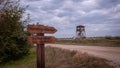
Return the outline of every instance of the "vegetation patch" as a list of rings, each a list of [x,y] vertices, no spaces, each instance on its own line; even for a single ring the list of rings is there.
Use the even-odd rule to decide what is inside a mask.
[[[106,63],[108,61],[103,59],[102,59],[91,56],[87,55],[89,54],[83,53],[77,53],[76,51],[62,50],[64,49],[55,48],[47,47],[46,50],[47,50],[46,53],[46,68],[114,68]]]
[[[66,44],[79,45],[86,45],[99,46],[109,46],[116,47],[120,47],[120,38],[119,37],[115,38],[108,38],[104,37],[106,38],[98,38],[92,39],[94,38],[81,39],[65,40],[59,40],[55,43],[58,44]]]
[[[114,68],[106,63],[108,61],[103,59],[102,59],[91,56],[87,55],[89,54],[83,53],[78,53],[74,51],[65,50],[57,48],[50,47],[46,47],[45,52],[45,60],[46,64],[45,68]],[[10,63],[0,65],[0,68],[36,68],[36,48],[34,47],[32,48],[31,49],[30,55],[27,56],[20,60],[19,60],[12,62],[8,62]]]
[[[25,8],[21,7],[20,5],[20,1],[18,0],[0,0],[0,64],[7,63],[7,62],[16,60],[20,59],[25,56],[29,54],[29,45],[27,43],[27,34],[28,34],[24,29],[25,26],[28,22],[27,23],[28,19],[25,19],[26,17],[23,19],[23,13],[25,12]],[[24,20],[21,20],[22,19]]]

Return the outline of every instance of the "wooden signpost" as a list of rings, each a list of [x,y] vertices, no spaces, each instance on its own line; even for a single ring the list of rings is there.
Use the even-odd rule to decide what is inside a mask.
[[[52,34],[56,32],[57,30],[53,27],[40,25],[28,25],[28,29],[27,27],[28,32],[35,34],[43,33]]]
[[[45,68],[45,55],[44,52],[45,54],[44,49],[44,44],[47,43],[52,43],[56,40],[55,37],[51,36],[44,36],[44,33],[51,34],[55,33],[57,30],[53,27],[41,25],[37,24],[38,25],[28,25],[27,30],[29,32],[33,34],[36,34],[36,36],[29,36],[28,39],[28,44],[37,44],[37,51],[36,49],[37,55],[37,68]]]
[[[28,39],[28,43],[31,44],[39,44],[50,43],[54,43],[52,42],[56,41],[55,37],[51,36],[29,36]]]

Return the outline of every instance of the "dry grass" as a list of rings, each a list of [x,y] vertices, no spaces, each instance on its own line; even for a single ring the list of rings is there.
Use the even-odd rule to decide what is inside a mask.
[[[58,44],[66,44],[70,45],[68,44],[77,45],[91,45],[94,46],[92,45],[97,46],[109,46],[116,47],[120,47],[120,39],[118,38],[119,39],[115,38],[108,39],[104,38],[99,38],[95,39],[89,38],[91,39],[82,39],[68,40],[59,40],[55,43]]]
[[[46,51],[46,68],[114,68],[106,63],[108,61],[103,59],[102,59],[91,56],[87,55],[89,54],[83,53],[85,54],[81,53],[76,53],[75,51],[71,51],[71,52],[68,50],[60,50],[62,49],[48,47],[49,52]],[[52,56],[49,56],[50,55]]]
[[[44,67],[49,68],[113,68],[113,67],[107,64],[106,61],[106,60],[98,58],[91,56],[87,55],[89,54],[83,53],[85,54],[81,53],[77,53],[74,51],[65,50],[57,48],[47,47],[46,46],[45,57],[46,66]],[[31,54],[28,56],[20,60],[13,62],[8,63],[4,65],[0,65],[0,68],[36,68],[36,58],[35,53],[36,55],[35,50],[36,52],[35,48],[32,48],[31,50]]]

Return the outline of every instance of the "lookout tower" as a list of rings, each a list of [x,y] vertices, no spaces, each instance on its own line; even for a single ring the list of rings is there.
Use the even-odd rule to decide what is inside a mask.
[[[76,38],[85,38],[85,26],[81,25],[77,26],[76,27]]]

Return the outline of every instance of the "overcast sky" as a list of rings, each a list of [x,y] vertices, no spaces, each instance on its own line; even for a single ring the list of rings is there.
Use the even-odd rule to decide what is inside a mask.
[[[120,0],[22,0],[21,2],[23,6],[28,5],[30,6],[26,9],[26,13],[29,13],[30,15],[30,22],[31,24],[39,22],[41,24],[46,25],[53,26],[58,30],[54,35],[57,37],[74,37],[76,34],[76,26],[79,25],[84,25],[86,30],[86,36],[120,36]]]

